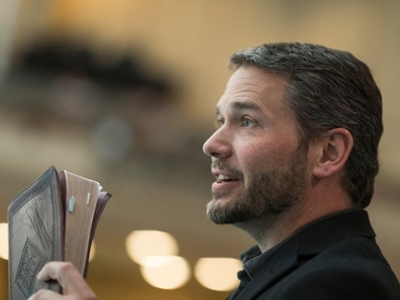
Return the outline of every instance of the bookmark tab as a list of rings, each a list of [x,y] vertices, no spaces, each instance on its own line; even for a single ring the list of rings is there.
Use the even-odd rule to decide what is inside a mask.
[[[72,213],[74,210],[75,202],[76,200],[74,196],[72,196],[68,201],[68,212]]]

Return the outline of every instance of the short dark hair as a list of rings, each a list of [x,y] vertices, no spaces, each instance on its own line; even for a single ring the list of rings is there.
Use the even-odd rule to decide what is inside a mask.
[[[230,67],[254,66],[265,70],[269,72],[281,74],[288,78],[286,100],[295,113],[299,127],[302,141],[307,144],[334,128],[345,128],[352,134],[354,141],[354,147],[346,163],[342,184],[354,203],[361,207],[366,207],[370,202],[374,192],[374,180],[379,170],[378,153],[378,145],[383,132],[382,113],[382,99],[380,91],[375,82],[368,66],[356,58],[349,52],[332,49],[318,45],[299,43],[277,43],[275,44],[266,44],[236,52],[232,56],[230,60]]]

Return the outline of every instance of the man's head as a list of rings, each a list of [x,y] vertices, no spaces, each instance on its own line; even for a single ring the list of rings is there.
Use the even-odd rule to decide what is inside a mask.
[[[321,137],[333,128],[345,128],[352,134],[354,145],[346,164],[342,178],[342,184],[354,203],[361,207],[365,207],[370,203],[374,190],[374,180],[379,170],[378,157],[378,145],[383,131],[381,94],[375,83],[368,67],[349,53],[311,44],[288,43],[268,44],[234,53],[230,61],[230,65],[237,68],[249,66],[253,66],[270,73],[286,77],[287,81],[285,100],[295,113],[301,137],[301,143],[306,145]]]
[[[213,200],[208,204],[207,213],[215,223],[238,223],[279,214],[301,203],[309,188],[315,187],[315,177],[331,177],[345,194],[343,210],[351,202],[350,206],[366,207],[372,198],[374,180],[379,168],[377,156],[379,142],[383,129],[381,95],[367,66],[348,53],[308,44],[293,43],[289,44],[269,44],[237,52],[231,57],[230,65],[236,69],[229,81],[226,90],[217,105],[218,130],[204,143],[204,152],[212,158],[212,171],[217,180],[213,185]],[[328,164],[315,166],[317,151],[323,150],[324,155],[320,157],[319,162],[326,160]],[[323,190],[322,194],[328,194],[331,190]]]

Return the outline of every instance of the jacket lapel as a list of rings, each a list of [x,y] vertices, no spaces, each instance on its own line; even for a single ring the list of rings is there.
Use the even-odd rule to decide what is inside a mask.
[[[254,299],[264,291],[266,290],[297,267],[298,263],[298,238],[296,243],[295,241],[284,247],[271,258],[271,259],[257,274],[248,284],[234,300],[247,300]]]
[[[248,300],[255,299],[261,294],[301,265],[331,246],[347,238],[357,236],[365,236],[369,238],[374,238],[375,234],[370,224],[367,212],[363,210],[352,210],[334,215],[328,216],[310,224],[293,234],[269,261],[260,270],[234,300]]]

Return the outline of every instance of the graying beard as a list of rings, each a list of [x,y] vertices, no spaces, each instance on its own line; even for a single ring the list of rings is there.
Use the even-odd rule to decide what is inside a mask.
[[[207,205],[207,215],[215,224],[231,224],[248,221],[252,219],[269,217],[267,215],[274,215],[282,213],[289,208],[301,201],[305,183],[304,173],[306,168],[306,160],[307,156],[305,152],[298,148],[292,157],[290,169],[283,173],[279,173],[275,171],[271,171],[268,173],[261,173],[254,176],[252,181],[253,185],[245,190],[240,196],[231,203],[228,203],[223,206],[218,205],[218,199],[228,193],[224,192],[217,192],[213,193],[213,199]]]

